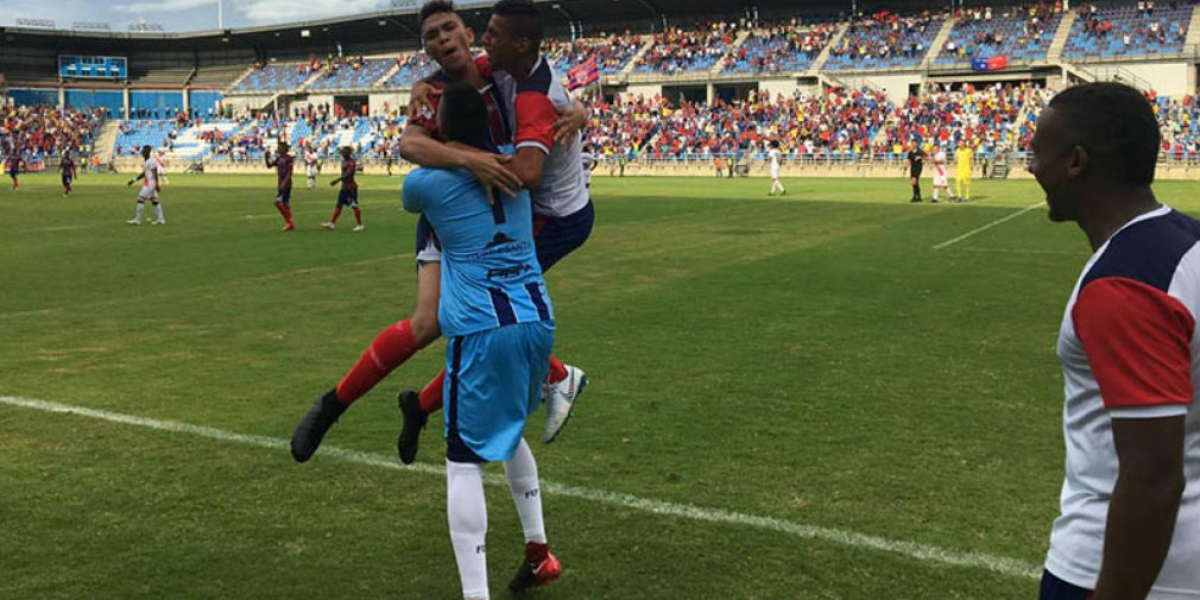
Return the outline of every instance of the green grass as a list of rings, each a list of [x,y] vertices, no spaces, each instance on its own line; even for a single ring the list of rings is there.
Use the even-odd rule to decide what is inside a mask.
[[[1089,250],[1074,225],[1052,225],[1039,208],[938,251],[932,247],[1039,201],[1043,196],[1032,181],[976,181],[972,205],[908,205],[905,179],[790,180],[787,198],[768,198],[766,179],[596,179],[597,226],[590,241],[547,276],[558,319],[557,354],[587,371],[591,384],[560,443],[534,446],[543,480],[645,499],[733,512],[1040,564],[1061,485],[1061,386],[1053,345],[1063,305]],[[295,191],[297,232],[279,233],[270,176],[175,176],[163,191],[166,227],[128,227],[134,193],[120,177],[83,177],[73,198],[62,199],[55,176],[27,175],[19,192],[0,191],[0,393],[285,440],[313,397],[335,383],[378,329],[407,315],[414,299],[413,217],[399,211],[398,179],[366,178],[361,192],[367,231],[321,231],[336,193]],[[327,452],[299,466],[284,451],[0,404],[0,566],[0,598],[458,598],[459,588],[444,517],[444,481],[435,473],[345,462]],[[1037,581],[761,528],[656,514],[629,505],[547,493],[548,534],[567,571],[560,582],[530,595],[540,599],[1029,598]],[[421,385],[438,370],[445,346],[439,343],[414,358],[350,410],[325,444],[384,457],[394,451],[396,389]],[[505,489],[489,485],[491,584],[497,599],[518,559],[521,533]],[[1195,213],[1194,182],[1159,184],[1161,199]],[[443,444],[431,428],[417,460],[440,467]],[[532,439],[541,426],[541,413],[528,424]]]

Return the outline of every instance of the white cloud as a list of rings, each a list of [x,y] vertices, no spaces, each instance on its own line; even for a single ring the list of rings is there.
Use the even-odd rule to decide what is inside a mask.
[[[174,12],[185,11],[203,7],[212,7],[215,12],[216,0],[157,0],[152,2],[135,2],[128,4],[118,4],[113,7],[118,10],[135,14],[165,12]]]
[[[293,0],[227,0],[241,16],[254,23],[278,23],[336,16],[345,16],[376,11],[389,4],[380,0],[304,0],[302,11],[297,11],[297,2]],[[175,0],[182,2],[190,0]]]

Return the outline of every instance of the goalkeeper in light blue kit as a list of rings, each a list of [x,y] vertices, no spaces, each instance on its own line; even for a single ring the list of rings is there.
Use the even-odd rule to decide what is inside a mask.
[[[521,589],[550,582],[561,573],[561,566],[549,551],[543,519],[536,463],[522,433],[526,417],[538,407],[552,345],[554,325],[552,309],[534,249],[531,201],[524,190],[515,198],[498,197],[492,206],[477,181],[466,169],[419,168],[405,177],[402,194],[405,210],[421,213],[432,226],[442,249],[441,291],[438,316],[441,332],[448,337],[444,394],[444,429],[447,441],[447,503],[451,539],[459,569],[464,599],[489,599],[485,549],[487,518],[482,479],[483,463],[502,460],[526,538],[525,557],[509,588]],[[439,108],[440,127],[447,140],[485,151],[497,151],[490,137],[486,107],[477,89],[457,82],[445,88]]]

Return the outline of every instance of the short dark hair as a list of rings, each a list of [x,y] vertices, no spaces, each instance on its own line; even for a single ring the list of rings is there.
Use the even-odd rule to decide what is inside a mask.
[[[1071,87],[1057,94],[1048,105],[1062,121],[1065,134],[1072,144],[1085,147],[1090,157],[1097,162],[1096,168],[1118,182],[1130,185],[1148,185],[1153,182],[1161,141],[1159,125],[1151,104],[1141,92],[1127,85],[1113,82],[1094,82]]]
[[[419,22],[422,27],[425,20],[431,16],[443,13],[452,13],[456,14],[455,8],[452,0],[428,0],[422,7],[419,13]]]
[[[544,32],[540,9],[530,0],[501,0],[493,6],[492,15],[503,17],[509,22],[516,36],[528,38],[534,51],[539,51]]]
[[[478,148],[487,149],[489,125],[487,109],[481,96],[477,89],[467,83],[456,81],[446,86],[443,91],[439,109],[442,133],[447,141],[455,141]]]

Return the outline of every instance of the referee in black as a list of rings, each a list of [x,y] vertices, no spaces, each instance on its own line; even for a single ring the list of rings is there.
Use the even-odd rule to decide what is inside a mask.
[[[911,203],[917,203],[922,202],[920,186],[920,179],[923,169],[924,162],[926,154],[919,146],[918,142],[915,139],[910,142],[909,150],[906,155],[907,169],[909,175],[912,190]]]

